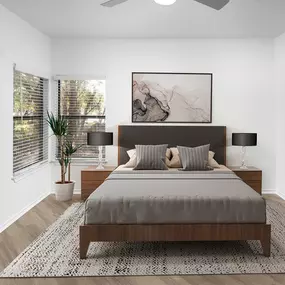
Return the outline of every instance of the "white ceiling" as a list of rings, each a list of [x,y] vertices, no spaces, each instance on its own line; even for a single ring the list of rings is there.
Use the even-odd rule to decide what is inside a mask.
[[[228,37],[232,38],[241,37],[275,37],[285,32],[285,0],[233,0],[221,11],[214,10],[191,0],[178,0],[173,6],[162,6],[155,4],[153,0],[131,0],[113,8],[100,7],[103,0],[0,0],[0,3],[39,30],[52,37],[76,38],[74,37],[125,38],[215,38]]]

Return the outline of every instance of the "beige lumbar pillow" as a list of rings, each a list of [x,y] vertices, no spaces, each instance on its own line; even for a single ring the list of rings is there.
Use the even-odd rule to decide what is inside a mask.
[[[169,167],[172,168],[182,168],[182,164],[179,156],[179,152],[177,148],[170,148],[172,156],[172,157],[170,161]]]
[[[127,152],[127,153],[130,158],[128,162],[126,163],[124,167],[127,168],[132,168],[136,167],[137,163],[136,149],[132,149],[128,151]],[[170,164],[171,151],[168,147],[166,153],[166,158],[165,162],[168,167],[171,167],[169,166]]]
[[[210,167],[215,168],[220,168],[220,166],[216,160],[214,159],[215,153],[211,151],[209,151],[208,164]]]
[[[179,152],[177,148],[170,148],[172,155],[172,157],[169,163],[168,167],[173,168],[182,168],[182,164],[180,159]],[[213,168],[220,168],[220,166],[214,158],[215,153],[211,151],[209,151],[208,162],[208,166],[212,167]]]

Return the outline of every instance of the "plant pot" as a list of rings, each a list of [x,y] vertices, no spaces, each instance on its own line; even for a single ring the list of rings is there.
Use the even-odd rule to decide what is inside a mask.
[[[56,200],[59,201],[67,201],[72,200],[74,189],[75,181],[70,181],[72,182],[66,182],[65,184],[61,184],[61,182],[55,182],[55,192]]]

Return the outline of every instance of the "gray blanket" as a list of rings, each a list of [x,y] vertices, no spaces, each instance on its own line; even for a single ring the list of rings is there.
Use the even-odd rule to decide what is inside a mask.
[[[85,206],[85,224],[178,224],[185,223],[265,223],[266,219],[266,215],[265,200],[257,193],[243,182],[232,172],[227,171],[223,172],[207,171],[199,172],[169,171],[115,171],[109,177],[100,187],[95,190],[87,200]]]

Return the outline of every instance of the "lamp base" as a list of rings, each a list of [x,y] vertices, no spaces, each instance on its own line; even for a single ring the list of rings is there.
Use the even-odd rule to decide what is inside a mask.
[[[240,169],[247,169],[246,163],[245,162],[246,148],[245,146],[242,146],[241,151],[241,164]]]
[[[97,170],[101,170],[105,169],[103,163],[102,164],[103,156],[103,150],[102,146],[99,146],[99,154],[98,158],[99,162],[97,167],[96,168]]]
[[[105,169],[104,165],[100,162],[96,168],[97,170],[101,170]]]

